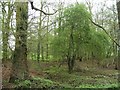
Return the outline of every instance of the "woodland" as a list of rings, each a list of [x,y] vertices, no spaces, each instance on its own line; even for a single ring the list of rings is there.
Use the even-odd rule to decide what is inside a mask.
[[[0,75],[1,73],[0,82],[0,88],[8,90],[14,90],[18,89],[23,90],[23,89],[53,90],[83,90],[81,89],[90,90],[120,90],[120,78],[119,74],[120,66],[119,67],[120,61],[120,0],[70,0],[72,1],[64,0],[58,0],[54,1],[50,0],[6,0],[1,0],[0,3],[0,65]]]

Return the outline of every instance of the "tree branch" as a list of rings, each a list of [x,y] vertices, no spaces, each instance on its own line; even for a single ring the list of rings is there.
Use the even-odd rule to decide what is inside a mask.
[[[31,8],[37,11],[39,11],[43,13],[45,15],[53,15],[59,10],[57,10],[53,13],[47,13],[42,10],[41,10],[37,8],[33,5],[33,1],[31,0],[29,0],[30,4],[31,4]]]
[[[105,28],[96,23],[91,19],[89,18],[92,23],[96,26],[102,29],[110,38],[119,48],[120,46],[110,35],[109,35]]]

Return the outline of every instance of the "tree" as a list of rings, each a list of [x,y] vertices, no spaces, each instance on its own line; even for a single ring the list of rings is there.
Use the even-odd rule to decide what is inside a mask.
[[[2,39],[3,43],[2,48],[3,53],[2,56],[2,60],[4,61],[8,59],[8,54],[7,56],[8,51],[7,53],[8,46],[7,48],[8,42],[7,38],[6,40],[7,36],[6,38],[5,27],[5,3],[4,2],[0,4],[2,4]]]
[[[61,21],[57,22],[60,24],[56,32],[57,32],[57,33],[53,42],[53,47],[55,48],[52,48],[57,50],[54,50],[54,56],[58,56],[58,58],[64,57],[63,58],[67,57],[68,63],[68,70],[70,74],[73,70],[74,65],[76,57],[79,55],[81,45],[80,45],[86,37],[84,36],[88,36],[88,32],[90,31],[89,23],[90,24],[89,18],[88,18],[90,14],[87,11],[86,7],[82,4],[79,5],[78,4],[72,5],[66,8],[65,9],[63,15],[60,17],[59,17]]]
[[[28,20],[28,2],[15,2],[16,6],[16,29],[15,40],[16,38],[15,43],[15,47],[12,63],[12,69],[10,79],[9,83],[10,82],[15,82],[16,79],[21,80],[27,79],[29,78],[29,74],[27,59],[27,36]],[[52,15],[55,13],[50,14],[38,9],[34,7],[33,2],[32,0],[27,0],[30,1],[32,9],[34,9],[43,13],[46,15]],[[57,12],[56,10],[55,14]]]
[[[9,47],[8,42],[8,41],[10,29],[10,21],[12,14],[13,11],[12,8],[11,4],[12,6],[11,2],[9,2],[7,3],[8,9],[8,10],[6,13],[5,6],[6,8],[6,3],[5,2],[1,2],[2,4],[2,13],[3,17],[2,22],[2,36],[3,46],[2,44],[3,48],[2,46],[3,51],[2,49],[3,53],[3,59],[2,57],[3,62],[4,62],[9,59],[9,54],[8,56],[9,49],[8,45]],[[4,16],[7,15],[7,18]],[[7,14],[7,12],[8,12],[8,13]]]
[[[40,55],[41,43],[41,33],[42,29],[41,31],[42,27],[42,12],[40,12],[39,25],[38,34],[38,38],[37,51],[37,59],[38,63],[40,59]],[[44,9],[43,8],[43,2],[41,0],[41,5],[40,10]]]
[[[43,61],[44,60],[44,47],[43,46],[44,44],[43,43],[44,43],[44,37],[45,35],[42,36],[42,30],[44,29],[42,28],[42,24],[45,24],[43,23],[44,21],[43,21],[48,14],[48,17],[49,17],[49,15],[54,15],[57,11],[54,12],[54,13],[49,13],[49,10],[48,10],[48,13],[47,13],[43,11],[44,4],[46,4],[46,2],[43,1],[41,1],[41,6],[39,10],[38,8],[35,7],[33,4],[33,1],[32,0],[29,0],[31,4],[31,8],[37,11],[40,11],[40,18],[39,18],[39,29],[38,29],[37,59],[39,63],[39,60],[40,60],[40,55],[41,55]],[[46,47],[47,48],[47,52],[46,53],[47,53],[47,57],[48,57],[48,44],[46,45],[47,47]],[[44,17],[42,17],[44,13],[45,16]],[[45,5],[47,7],[47,5]],[[48,22],[47,22],[48,25]],[[48,35],[48,34],[45,34]],[[49,18],[48,18],[49,19]],[[46,22],[46,21],[45,21]],[[47,26],[48,27],[48,26]],[[47,28],[48,29],[48,28]]]
[[[15,49],[13,59],[12,66],[12,70],[10,78],[10,82],[13,82],[18,79],[21,80],[27,79],[29,75],[28,72],[27,57],[27,32],[28,22],[27,24],[28,16],[28,2],[16,2],[16,34],[15,39],[16,37],[15,45]]]
[[[88,12],[86,7],[82,4],[74,4],[76,5],[72,5],[64,9],[64,13],[63,13],[60,23],[61,21],[61,26],[55,29],[56,33],[56,34],[52,43],[53,55],[56,59],[62,59],[67,58],[69,74],[70,73],[73,71],[74,65],[76,59],[80,59],[84,57],[84,59],[88,60],[93,59],[101,60],[106,57],[109,50],[109,46],[111,46],[111,42],[109,37],[107,36],[105,32],[100,30],[100,31],[95,30],[94,26],[92,25],[90,20],[91,14]]]
[[[49,40],[48,42],[49,38],[48,36],[49,26],[49,20],[50,22],[49,18],[50,18],[48,15],[47,20],[47,28],[46,41],[46,58],[48,61],[49,51]],[[49,6],[48,8],[48,13],[49,11]]]
[[[118,35],[118,42],[120,45],[120,0],[117,0],[117,5],[118,17],[118,22],[119,26]],[[118,60],[117,64],[119,64],[120,62],[120,47],[118,47]],[[119,66],[118,68],[120,68]]]
[[[99,24],[100,26],[104,27],[104,28],[110,37],[112,37],[116,42],[116,35],[117,37],[116,33],[117,35],[116,31],[118,27],[117,26],[117,17],[116,10],[114,2],[114,0],[112,2],[114,3],[111,5],[107,5],[107,1],[102,2],[97,4],[96,11],[93,11],[96,13],[92,14],[95,16],[93,16],[93,20],[95,20],[95,23]],[[117,52],[117,47],[116,49],[117,46],[115,42],[113,41],[112,40],[113,45],[109,48],[109,51],[112,51],[113,54],[109,53],[108,56],[111,57],[111,56],[115,58],[116,58]],[[98,30],[100,30],[100,28],[98,27],[95,28]]]

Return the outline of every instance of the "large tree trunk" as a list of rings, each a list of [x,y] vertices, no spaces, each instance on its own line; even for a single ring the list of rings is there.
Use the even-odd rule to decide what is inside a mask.
[[[12,69],[10,78],[10,82],[14,82],[16,80],[22,80],[27,79],[29,75],[28,72],[27,57],[27,32],[28,22],[27,24],[28,16],[28,2],[16,2],[16,34],[15,49],[13,58]]]
[[[118,33],[118,42],[120,46],[120,0],[117,0],[117,5],[118,17],[119,30]],[[120,64],[120,47],[118,47],[118,60],[117,64]],[[120,68],[120,66],[118,65],[117,66],[119,70]]]
[[[117,0],[117,5],[118,17],[119,30],[118,33],[118,42],[120,46],[120,1],[120,0]],[[118,49],[118,56],[117,69],[120,70],[120,47]],[[120,75],[118,75],[119,77],[118,78],[118,82],[120,82]],[[120,87],[120,86],[119,85],[119,87]]]

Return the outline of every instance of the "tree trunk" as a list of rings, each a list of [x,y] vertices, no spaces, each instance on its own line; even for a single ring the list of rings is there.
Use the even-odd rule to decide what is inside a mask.
[[[42,61],[44,61],[44,49],[42,44],[41,46],[41,53]]]
[[[69,71],[67,72],[72,73],[74,66],[75,60],[75,56],[73,55],[72,57],[68,57],[68,69]]]
[[[120,0],[117,0],[117,5],[118,17],[119,30],[118,33],[118,42],[120,46]],[[118,69],[120,69],[120,66],[118,64],[120,64],[120,47],[118,47],[118,60],[117,65]]]
[[[47,38],[46,50],[46,60],[48,60],[49,52],[48,51],[49,49],[48,44],[48,40]]]
[[[5,5],[3,3],[2,5],[2,17],[3,15],[2,22],[2,43],[3,41],[2,49],[3,53],[2,54],[2,61],[4,62],[7,58],[7,44],[6,40],[7,42],[6,38],[5,25],[5,13],[3,9],[5,9]]]
[[[38,41],[37,52],[37,60],[39,64],[40,58],[40,41],[38,37]]]
[[[8,13],[6,21],[5,22],[5,18],[3,17],[5,17],[5,13],[3,9],[2,11],[3,15],[2,26],[2,36],[3,48],[2,46],[3,52],[3,59],[2,57],[3,62],[7,60],[8,60],[9,56],[8,55],[8,40],[10,28],[9,23],[10,25],[10,20],[12,12],[11,10],[10,1],[8,4]],[[5,9],[5,5],[3,3],[2,8]]]
[[[70,36],[69,46],[68,57],[68,69],[69,71],[67,72],[72,73],[74,66],[75,59],[76,55],[75,54],[74,47],[73,34],[73,28],[72,28]]]
[[[49,50],[48,43],[48,33],[49,27],[48,29],[49,21],[49,16],[46,18],[48,18],[47,21],[47,36],[46,34],[47,39],[46,50],[46,58],[48,61],[48,55],[49,57],[48,53],[49,55],[48,48]],[[49,13],[49,9],[48,7],[48,11]]]
[[[41,47],[40,49],[41,41],[41,32],[42,20],[42,12],[40,12],[40,19],[38,20],[40,20],[39,24],[38,35],[38,42],[37,49],[38,47],[37,56],[37,60],[39,64],[40,58],[40,53]],[[41,0],[41,6],[40,10],[44,9],[43,8],[43,5]]]
[[[28,18],[28,2],[16,2],[16,35],[15,39],[16,37],[15,45],[15,49],[13,58],[12,69],[10,78],[10,82],[15,82],[15,80],[23,80],[27,79],[29,75],[28,72],[27,57],[27,32],[28,22],[27,24]]]

